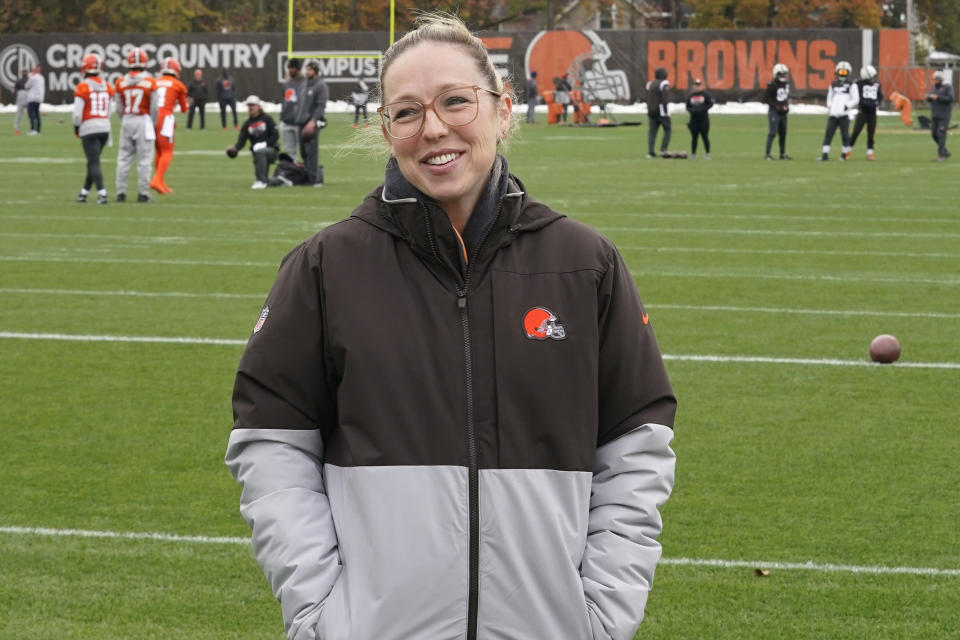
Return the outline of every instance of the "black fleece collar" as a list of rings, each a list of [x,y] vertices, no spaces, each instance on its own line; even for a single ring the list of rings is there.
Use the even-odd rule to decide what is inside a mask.
[[[469,218],[462,235],[467,256],[460,255],[461,272],[465,272],[468,257],[474,255],[477,247],[486,235],[497,216],[502,199],[507,195],[510,174],[507,161],[503,156],[497,155],[486,186]],[[439,204],[408,182],[401,172],[395,157],[391,156],[386,166],[382,197],[385,202],[392,203],[417,202],[442,210]]]

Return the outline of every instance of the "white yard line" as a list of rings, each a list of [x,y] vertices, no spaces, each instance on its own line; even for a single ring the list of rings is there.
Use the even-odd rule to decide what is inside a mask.
[[[79,258],[42,255],[28,255],[24,256],[0,256],[0,261],[17,262],[83,263],[98,264],[146,264],[176,266],[216,266],[239,267],[270,267],[275,269],[279,267],[280,260],[272,262],[212,260],[159,259],[94,258]]]
[[[693,354],[663,354],[664,360],[722,363],[785,364],[804,365],[870,367],[932,369],[960,369],[960,363],[946,362],[901,362],[885,365],[881,365],[865,360],[853,360],[751,356],[699,355]],[[44,340],[59,341],[138,343],[163,343],[186,344],[223,345],[233,346],[246,344],[246,340],[220,338],[145,336],[91,335],[50,333],[25,333],[0,331],[0,339]]]
[[[944,369],[955,369],[960,370],[960,363],[946,362],[898,362],[890,364],[882,365],[866,360],[853,360],[754,356],[703,355],[696,354],[662,354],[663,360],[698,362],[760,364],[782,364],[828,366],[880,367],[889,368]]]
[[[714,312],[783,314],[788,315],[824,315],[862,317],[893,317],[939,319],[960,319],[960,313],[945,313],[937,312],[852,309],[848,310],[818,309],[709,305],[660,304],[646,304],[647,309],[701,311]],[[265,298],[265,293],[246,294],[242,293],[207,292],[181,292],[177,291],[155,292],[124,290],[93,290],[73,289],[0,287],[0,293],[23,295],[59,295],[176,298],[250,299],[261,300]]]
[[[913,258],[943,258],[956,259],[960,258],[960,253],[942,252],[913,252],[816,250],[790,249],[779,248],[769,249],[733,248],[725,247],[691,247],[618,245],[618,249],[622,252],[635,251],[655,254],[668,252],[681,253],[712,253],[735,254],[786,255],[807,255],[852,256],[895,257]]]
[[[948,569],[917,567],[868,566],[841,564],[805,562],[805,563],[730,560],[685,558],[675,558],[665,557],[660,559],[660,564],[666,565],[711,567],[724,568],[752,568],[774,570],[807,570],[812,571],[869,574],[904,574],[960,577],[960,569]]]
[[[942,319],[960,319],[960,313],[916,312],[908,312],[888,310],[840,310],[818,309],[788,308],[752,307],[709,305],[659,304],[647,304],[645,308],[652,309],[703,311],[744,313],[757,313],[780,314],[852,316],[856,317],[867,316]]]
[[[721,278],[729,280],[746,279],[760,279],[833,282],[843,283],[860,282],[878,282],[909,285],[916,284],[928,284],[953,286],[960,285],[960,279],[947,279],[912,277],[901,278],[865,276],[848,276],[817,274],[779,274],[757,273],[736,273],[713,271],[641,271],[631,270],[631,275],[635,277],[668,277],[691,278]]]
[[[886,574],[903,574],[960,577],[960,569],[948,569],[925,567],[868,566],[843,564],[807,562],[803,563],[706,559],[663,557],[659,563],[664,565],[727,568],[755,568],[775,570],[800,570],[847,573]],[[194,536],[155,532],[127,532],[29,527],[1,526],[0,534],[21,535],[37,537],[72,537],[102,539],[111,539],[199,544],[250,545],[249,537],[215,536]]]
[[[217,292],[148,292],[125,290],[85,290],[63,289],[21,288],[0,288],[0,293],[38,295],[65,295],[98,296],[143,297],[176,298],[214,298],[237,299],[262,299],[266,298],[266,292],[259,294],[236,294]]]
[[[730,235],[804,236],[817,237],[826,237],[849,236],[861,238],[874,237],[921,238],[960,238],[960,233],[940,232],[877,232],[855,231],[819,230],[792,230],[756,229],[698,228],[640,227],[632,226],[624,227],[616,226],[595,226],[598,231],[623,233],[640,232],[650,234],[656,233]]]
[[[59,333],[25,333],[0,331],[0,339],[44,340],[57,341],[102,342],[135,343],[161,343],[184,344],[223,345],[245,345],[247,340],[216,338],[190,337],[140,336],[96,335],[63,334]]]

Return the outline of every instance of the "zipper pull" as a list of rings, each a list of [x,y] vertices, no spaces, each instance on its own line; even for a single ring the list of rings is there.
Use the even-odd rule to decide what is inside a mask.
[[[466,290],[457,289],[457,296],[458,298],[457,303],[458,309],[462,310],[466,308],[466,302],[467,304],[466,295]]]

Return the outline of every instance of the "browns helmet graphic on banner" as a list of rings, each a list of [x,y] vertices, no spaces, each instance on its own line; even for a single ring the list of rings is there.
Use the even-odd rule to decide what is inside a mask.
[[[542,340],[549,338],[556,340],[562,340],[566,338],[566,333],[563,325],[559,324],[559,319],[552,311],[544,307],[533,307],[524,314],[523,325],[526,336],[531,339]]]
[[[630,100],[630,86],[626,71],[607,69],[606,62],[611,56],[610,46],[592,30],[582,31],[541,31],[532,40],[527,50],[525,58],[526,76],[532,71],[538,72],[538,92],[554,90],[553,79],[568,74],[574,89],[582,91],[584,101],[602,103]]]

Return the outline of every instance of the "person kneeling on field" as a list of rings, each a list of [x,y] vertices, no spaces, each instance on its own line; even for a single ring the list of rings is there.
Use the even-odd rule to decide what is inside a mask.
[[[281,178],[269,178],[269,169],[271,164],[277,161],[278,155],[278,130],[274,120],[263,111],[260,98],[255,95],[250,95],[245,102],[248,108],[249,117],[241,127],[237,142],[225,150],[229,158],[235,158],[243,147],[248,139],[250,140],[255,172],[255,181],[252,185],[251,189],[262,189],[268,186],[290,186],[289,181],[285,181]]]

